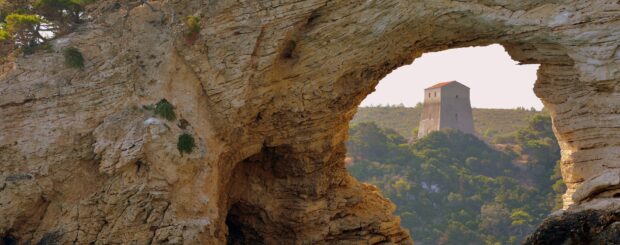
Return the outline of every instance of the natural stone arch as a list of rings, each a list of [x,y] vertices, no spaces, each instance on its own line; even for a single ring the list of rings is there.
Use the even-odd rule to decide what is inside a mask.
[[[137,6],[105,0],[92,7],[93,21],[54,42],[55,52],[23,57],[4,65],[0,83],[0,182],[0,215],[8,221],[0,225],[0,236],[24,242],[49,241],[87,243],[226,243],[228,230],[241,220],[254,239],[272,243],[355,243],[360,241],[409,243],[408,235],[400,229],[398,219],[392,215],[393,205],[380,196],[376,188],[359,183],[348,175],[343,163],[348,123],[360,102],[385,74],[427,52],[475,45],[502,44],[516,61],[541,64],[535,90],[552,114],[554,127],[562,148],[562,172],[569,187],[564,204],[575,203],[574,210],[616,204],[614,196],[620,182],[620,174],[614,171],[618,160],[620,85],[618,3],[613,1],[474,1],[374,1],[354,2],[332,1],[178,1],[151,2]],[[147,119],[152,115],[139,107],[156,102],[164,97],[174,104],[176,112],[186,123]],[[69,44],[81,48],[87,61],[84,71],[63,68],[60,50]],[[183,37],[183,19],[188,15],[200,15],[202,30],[196,41],[190,44]],[[181,155],[175,148],[176,136],[187,131],[197,139],[197,148],[190,154]],[[259,227],[260,222],[272,225]]]

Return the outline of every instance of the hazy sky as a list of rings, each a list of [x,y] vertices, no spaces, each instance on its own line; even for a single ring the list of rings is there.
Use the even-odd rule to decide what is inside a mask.
[[[536,71],[539,65],[519,65],[509,57],[502,46],[498,45],[455,49],[433,53],[428,53],[417,59],[410,65],[401,67],[391,73],[379,82],[375,92],[371,94],[362,102],[361,106],[393,104],[404,104],[412,107],[417,103],[423,101],[423,89],[439,82],[456,80],[470,87],[472,107],[483,108],[515,108],[521,106],[528,108],[533,107],[540,110],[543,105],[533,92],[533,86],[536,79]]]

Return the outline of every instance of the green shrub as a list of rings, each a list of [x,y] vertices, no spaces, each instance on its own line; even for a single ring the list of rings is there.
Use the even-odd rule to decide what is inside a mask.
[[[63,50],[64,60],[65,58],[65,64],[69,67],[82,69],[84,66],[84,59],[81,52],[76,48],[74,47],[68,47]]]
[[[25,45],[27,46],[22,46],[20,50],[21,50],[24,55],[30,55],[35,53],[37,49],[38,46],[36,45]]]
[[[14,40],[18,47],[27,46],[34,46],[40,42],[38,40],[40,35],[37,30],[41,24],[45,22],[39,15],[33,14],[11,13],[5,17],[3,25],[3,30],[5,30]]]
[[[12,39],[11,38],[11,37],[10,33],[3,29],[0,29],[0,41],[4,41]]]
[[[190,134],[184,133],[183,134],[179,136],[177,146],[177,148],[181,154],[186,153],[191,153],[194,147],[195,147],[195,143],[194,139]]]
[[[32,14],[10,13],[12,14],[7,15],[5,19],[6,25],[6,30],[11,33],[18,33],[23,31],[27,29],[33,29],[35,24],[36,25],[40,24],[44,21],[38,15]]]
[[[88,4],[95,2],[91,0],[36,0],[33,5],[33,6],[37,13],[54,22],[60,24],[59,29],[66,29],[61,31],[66,31],[67,27],[69,29],[71,24],[80,23],[84,10],[84,6]]]
[[[175,114],[173,105],[169,103],[166,99],[161,99],[155,106],[154,111],[155,115],[157,115],[170,121],[171,121],[176,119],[176,114]]]
[[[193,35],[197,34],[200,30],[200,20],[198,17],[194,16],[188,16],[186,23],[187,27],[187,34],[189,35]]]

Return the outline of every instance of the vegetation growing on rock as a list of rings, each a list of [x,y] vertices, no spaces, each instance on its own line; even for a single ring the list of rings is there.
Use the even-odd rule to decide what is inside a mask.
[[[35,14],[30,14],[12,13],[5,17],[5,21],[4,30],[21,46],[31,46],[35,45],[39,42],[41,42],[43,38],[39,32],[40,26],[44,21],[41,17]]]
[[[200,19],[197,17],[192,15],[188,17],[186,21],[186,34],[185,32],[186,39],[189,43],[193,43],[197,38],[201,28],[200,25]]]
[[[155,106],[154,110],[154,114],[159,116],[167,120],[171,121],[176,119],[176,114],[175,114],[173,105],[166,100],[167,99],[161,99]]]
[[[25,50],[32,50],[32,48],[53,38],[67,33],[73,30],[76,25],[82,22],[84,15],[84,6],[93,2],[96,0],[0,0],[0,51],[0,55],[6,55],[11,52],[16,48],[21,48]]]
[[[411,230],[413,239],[422,244],[518,244],[543,218],[560,205],[560,195],[566,190],[558,172],[559,148],[551,129],[550,117],[541,115],[531,118],[528,125],[510,134],[510,140],[515,150],[497,150],[476,137],[456,131],[434,132],[411,145],[394,130],[381,128],[374,123],[359,123],[351,126],[347,149],[352,161],[348,168],[352,175],[361,181],[368,182],[378,186],[388,198],[397,205],[397,213],[401,218],[401,225]],[[515,163],[525,155],[527,162]]]
[[[68,67],[80,69],[84,67],[84,59],[82,54],[77,48],[73,47],[68,47],[63,50],[63,52],[65,63]]]
[[[0,236],[14,236],[19,244],[33,244],[45,233],[59,230],[63,235],[58,243],[96,244],[159,243],[172,242],[206,244],[225,243],[227,214],[240,215],[246,237],[265,237],[265,244],[328,243],[355,243],[357,238],[375,242],[412,244],[392,213],[391,205],[375,190],[351,180],[341,166],[345,125],[359,102],[375,88],[378,79],[423,53],[471,45],[504,44],[521,63],[541,63],[536,91],[555,116],[555,131],[569,151],[561,166],[572,191],[591,184],[587,179],[613,171],[618,149],[611,146],[620,144],[620,123],[617,119],[620,103],[614,89],[619,76],[614,47],[618,44],[615,5],[597,1],[585,5],[583,1],[424,1],[400,1],[387,4],[365,1],[284,1],[274,4],[245,1],[228,5],[221,1],[150,1],[156,11],[140,1],[107,1],[93,12],[94,24],[65,39],[71,43],[80,43],[80,48],[92,47],[98,70],[78,77],[42,63],[50,56],[38,54],[6,69],[0,80],[0,171],[5,176],[27,171],[37,178],[4,184],[0,197],[7,201],[1,207]],[[133,149],[124,136],[137,137],[146,113],[125,118],[125,107],[143,100],[157,102],[163,92],[170,97],[185,96],[184,110],[195,112],[192,122],[200,122],[201,131],[192,132],[198,145],[209,140],[208,155],[179,159],[177,154],[162,154],[161,147],[146,147],[138,156],[149,156],[149,165],[120,167],[111,175],[98,171],[99,158],[92,153],[95,144],[111,152],[131,153]],[[188,13],[201,13],[209,22],[209,38],[199,40],[195,48],[182,47],[174,30],[179,21],[173,17]],[[281,45],[292,39],[298,43],[299,60],[281,62]],[[103,120],[118,137],[91,137]],[[406,178],[393,184],[402,190],[419,188]],[[180,130],[171,127],[172,137],[167,143],[173,146]],[[122,155],[103,155],[114,163],[127,158]],[[578,159],[598,159],[585,165]],[[240,212],[229,211],[238,202]],[[595,190],[589,197],[600,201]],[[149,84],[149,80],[174,82]],[[459,195],[451,195],[450,200],[459,200]],[[430,23],[441,28],[428,28]],[[585,177],[584,184],[575,183]]]
[[[177,149],[178,149],[180,153],[191,153],[193,149],[195,146],[195,141],[192,135],[191,135],[187,133],[184,133],[179,136],[177,145]]]
[[[200,20],[198,17],[194,16],[188,16],[186,24],[187,24],[187,33],[190,34],[194,34],[199,32],[200,30]]]

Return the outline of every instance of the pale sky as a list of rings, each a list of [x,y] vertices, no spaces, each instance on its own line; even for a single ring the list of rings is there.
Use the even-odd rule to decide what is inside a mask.
[[[455,49],[440,52],[428,53],[417,59],[412,64],[398,68],[381,80],[377,86],[376,91],[371,94],[362,102],[360,106],[395,104],[403,103],[405,106],[412,107],[417,103],[423,101],[423,89],[440,82],[456,80],[470,87],[472,107],[481,108],[514,108],[523,106],[527,108],[534,107],[539,110],[543,107],[542,103],[535,95],[533,91],[538,65],[518,65],[516,61],[512,60],[501,45],[496,44],[484,47],[475,47]]]

